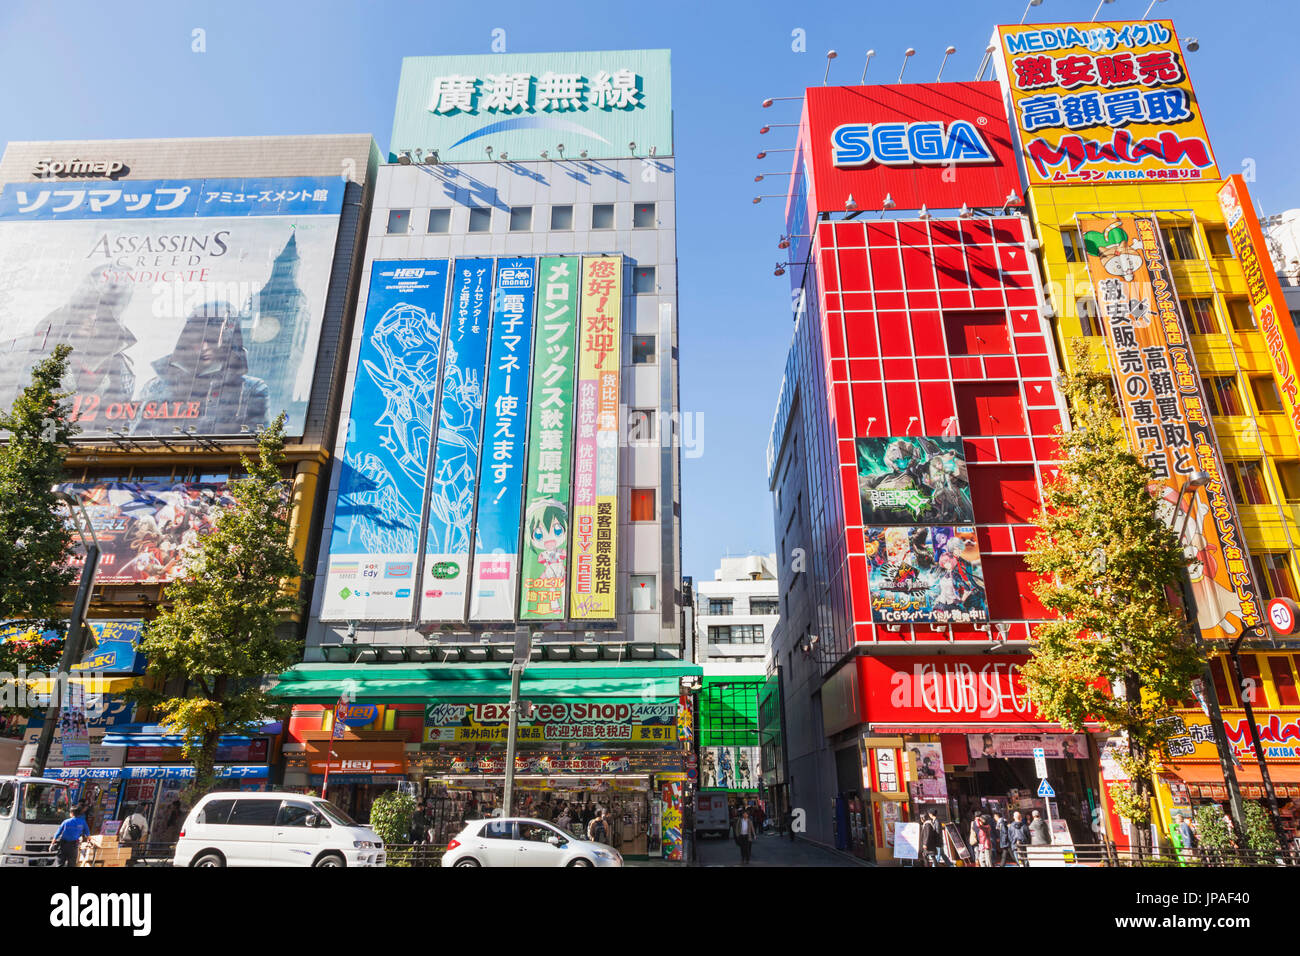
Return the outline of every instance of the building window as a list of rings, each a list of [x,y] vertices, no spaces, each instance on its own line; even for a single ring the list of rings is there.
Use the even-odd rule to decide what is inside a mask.
[[[1254,396],[1256,407],[1261,414],[1274,414],[1283,412],[1282,402],[1275,383],[1271,376],[1254,376],[1250,378],[1252,392]]]
[[[1166,253],[1171,261],[1196,259],[1197,255],[1191,227],[1183,225],[1162,225],[1161,230],[1165,240]]]
[[[630,500],[631,507],[630,518],[631,522],[653,522],[655,518],[655,489],[632,489]]]
[[[427,231],[430,234],[444,234],[450,232],[450,226],[451,210],[446,208],[441,209],[432,209],[429,211]]]
[[[571,231],[573,228],[573,205],[551,206],[551,216],[550,229],[554,231]]]
[[[1295,599],[1296,594],[1294,583],[1285,553],[1260,553],[1252,556],[1252,563],[1259,585],[1266,593],[1269,599],[1281,597]]]
[[[1224,227],[1206,226],[1205,233],[1208,247],[1211,255],[1217,257],[1233,257],[1233,252],[1228,232]]]
[[[655,203],[636,203],[634,206],[634,215],[633,228],[654,228],[657,222],[656,215],[656,207]]]
[[[531,230],[532,226],[532,207],[516,207],[511,209],[509,225],[509,231],[514,232],[527,232]]]
[[[389,212],[387,224],[387,235],[403,235],[409,233],[410,221],[410,210],[406,209],[394,209]]]
[[[630,575],[631,603],[633,611],[652,611],[656,609],[656,575],[638,575]]]
[[[708,629],[708,643],[715,644],[762,644],[764,640],[764,630],[762,625],[753,624],[751,625],[736,625],[722,626],[710,625]]]
[[[1226,464],[1234,499],[1240,505],[1265,505],[1270,503],[1267,494],[1262,462],[1258,460],[1228,460]]]
[[[628,415],[628,443],[645,442],[653,442],[655,438],[655,411],[651,409],[630,409]]]
[[[752,598],[750,602],[750,613],[756,615],[775,615],[779,614],[779,601],[774,598]]]
[[[1062,229],[1060,233],[1064,250],[1065,261],[1072,263],[1082,261],[1082,257],[1079,251],[1078,240],[1076,232],[1072,229]]]
[[[1091,297],[1080,297],[1076,303],[1078,316],[1081,326],[1082,334],[1086,336],[1099,336],[1103,334],[1102,324],[1099,316],[1095,299]]]
[[[490,230],[491,220],[491,209],[488,207],[470,207],[468,233],[488,232]]]
[[[1184,315],[1190,332],[1194,334],[1216,334],[1220,331],[1214,314],[1212,301],[1208,298],[1202,297],[1187,297],[1183,299]]]
[[[632,340],[632,365],[641,365],[656,364],[656,337],[652,335],[633,335]]]
[[[1243,297],[1234,297],[1226,299],[1226,306],[1233,329],[1237,331],[1253,331],[1257,329],[1254,312],[1248,300]]]
[[[591,229],[596,230],[607,230],[615,228],[614,211],[614,205],[607,203],[602,204],[593,204],[592,209],[592,220]]]
[[[1300,696],[1297,692],[1296,681],[1290,665],[1290,659],[1285,656],[1269,656],[1267,659],[1280,706],[1289,707],[1300,706]]]
[[[733,612],[733,599],[729,598],[711,598],[708,599],[708,607],[707,614],[714,616],[730,616]]]
[[[1202,379],[1202,383],[1212,414],[1222,416],[1239,416],[1243,414],[1243,404],[1237,388],[1235,378],[1231,376],[1213,376]]]
[[[1274,459],[1280,481],[1283,496],[1288,503],[1300,502],[1300,461],[1294,460],[1284,460]]]
[[[638,267],[633,270],[633,293],[638,294],[652,294],[656,292],[656,271],[654,267]]]

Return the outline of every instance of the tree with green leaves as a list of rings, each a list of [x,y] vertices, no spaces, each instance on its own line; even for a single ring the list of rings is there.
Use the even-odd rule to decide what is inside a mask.
[[[259,433],[257,459],[240,458],[248,476],[231,482],[230,491],[234,504],[219,515],[212,532],[200,538],[186,559],[184,571],[164,592],[165,610],[147,626],[141,645],[156,684],[183,683],[185,691],[174,697],[156,691],[134,690],[129,695],[160,712],[162,723],[182,738],[185,757],[195,765],[195,778],[185,797],[191,803],[214,787],[217,744],[222,734],[248,732],[284,710],[261,689],[264,676],[280,672],[300,659],[300,646],[280,633],[288,617],[301,606],[297,591],[302,572],[289,542],[289,504],[280,472],[284,462],[284,415]]]
[[[0,412],[0,527],[0,628],[18,621],[25,627],[19,636],[0,643],[0,671],[47,670],[57,665],[62,652],[63,638],[51,639],[41,632],[54,630],[62,634],[63,622],[59,620],[58,607],[78,571],[69,562],[73,555],[72,536],[64,520],[65,510],[51,489],[65,479],[64,465],[70,441],[80,430],[71,419],[70,395],[62,389],[71,347],[60,344],[32,370],[31,380],[6,412]]]
[[[1139,844],[1145,844],[1145,824],[1151,820],[1152,779],[1165,743],[1176,732],[1169,718],[1173,707],[1190,696],[1191,681],[1201,673],[1203,659],[1180,605],[1173,600],[1188,562],[1171,529],[1158,516],[1150,488],[1154,476],[1128,447],[1106,377],[1092,371],[1087,349],[1080,345],[1060,385],[1069,405],[1073,428],[1057,432],[1063,459],[1058,478],[1045,487],[1043,507],[1034,520],[1040,532],[1030,543],[1027,565],[1043,578],[1033,587],[1038,600],[1056,618],[1035,628],[1030,660],[1021,671],[1031,700],[1045,718],[1080,732],[1088,719],[1127,739],[1127,753],[1116,754],[1129,782],[1112,785],[1110,793],[1117,811],[1138,826]]]

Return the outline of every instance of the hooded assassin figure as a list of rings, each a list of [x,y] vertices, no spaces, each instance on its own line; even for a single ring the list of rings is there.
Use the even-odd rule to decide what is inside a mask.
[[[5,356],[0,374],[0,405],[8,401],[27,380],[34,365],[61,343],[72,347],[65,387],[84,403],[90,397],[98,397],[98,408],[132,400],[136,381],[131,359],[124,353],[138,341],[122,322],[122,316],[132,296],[133,287],[113,270],[100,268],[90,273],[75,289],[66,304],[53,311],[30,332],[13,342],[10,348],[0,343],[0,355]]]
[[[239,313],[227,302],[208,302],[196,308],[186,320],[172,352],[152,364],[156,375],[146,386],[140,400],[144,408],[133,426],[133,433],[147,420],[149,403],[169,403],[170,409],[156,409],[155,418],[174,422],[202,434],[239,434],[245,425],[251,430],[268,422],[269,389],[264,381],[248,374],[247,354],[243,344]],[[188,414],[192,403],[196,406],[194,415]],[[173,414],[178,407],[183,411],[181,416]]]

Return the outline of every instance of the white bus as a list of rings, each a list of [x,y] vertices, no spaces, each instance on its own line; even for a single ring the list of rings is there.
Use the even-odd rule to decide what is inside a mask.
[[[55,779],[13,776],[0,776],[0,835],[4,839],[0,846],[0,866],[52,866],[57,864],[57,852],[49,849],[57,828],[69,815],[69,784]]]

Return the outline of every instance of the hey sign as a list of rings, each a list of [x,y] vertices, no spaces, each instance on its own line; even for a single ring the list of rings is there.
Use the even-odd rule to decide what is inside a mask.
[[[816,212],[843,211],[851,195],[858,210],[880,210],[887,194],[897,210],[972,207],[1001,207],[1012,190],[1022,193],[1013,153],[1010,130],[997,84],[990,82],[808,88],[802,136],[803,156],[814,172],[810,200]]]

